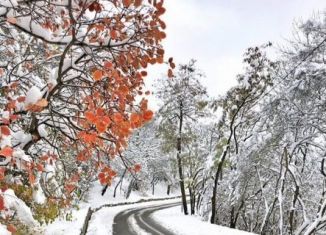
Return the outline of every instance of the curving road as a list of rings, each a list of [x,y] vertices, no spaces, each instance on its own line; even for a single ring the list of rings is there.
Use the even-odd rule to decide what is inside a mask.
[[[113,224],[113,235],[175,235],[175,234],[163,227],[154,220],[149,216],[155,211],[163,209],[180,205],[179,201],[178,203],[173,203],[155,206],[150,206],[126,210],[121,212],[115,216]]]

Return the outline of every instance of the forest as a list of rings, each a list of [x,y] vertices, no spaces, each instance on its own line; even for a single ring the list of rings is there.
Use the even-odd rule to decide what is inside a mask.
[[[177,63],[173,54],[166,55],[163,41],[168,37],[163,17],[166,10],[164,0],[0,0],[0,234],[54,234],[75,234],[66,230],[62,233],[45,232],[50,224],[73,221],[73,211],[80,211],[93,193],[98,198],[108,195],[112,198],[122,198],[125,203],[136,194],[152,198],[159,193],[165,197],[177,198],[181,216],[194,216],[205,223],[244,231],[254,234],[326,234],[326,228],[326,88],[326,13],[321,13],[295,25],[293,37],[279,46],[268,42],[261,45],[251,45],[242,55],[243,72],[236,76],[237,83],[222,96],[211,96],[203,84],[206,76],[194,57],[183,63]],[[164,75],[156,75],[154,87],[149,89],[145,84],[150,78],[149,67],[164,66]],[[76,234],[86,234],[88,220],[85,212]],[[93,217],[103,208],[94,208],[89,207]],[[158,104],[157,110],[152,110],[150,104],[154,99]],[[94,184],[98,190],[94,192]]]

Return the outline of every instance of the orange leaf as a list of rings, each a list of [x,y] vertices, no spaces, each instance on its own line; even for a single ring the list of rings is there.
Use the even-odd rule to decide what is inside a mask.
[[[102,108],[97,108],[96,110],[96,114],[99,116],[104,116],[105,114],[105,110]]]
[[[129,92],[129,90],[127,86],[120,86],[119,89],[120,92],[124,94],[128,94]]]
[[[113,178],[114,177],[118,174],[114,171],[112,169],[109,173],[109,176]]]
[[[98,81],[102,79],[103,77],[103,71],[101,70],[95,70],[93,73],[93,79],[96,81]]]
[[[147,110],[147,105],[148,101],[146,99],[142,99],[140,103],[141,110]]]
[[[17,23],[17,19],[13,17],[9,17],[7,18],[7,22],[8,22],[12,24],[16,24]]]
[[[77,161],[83,162],[87,160],[87,158],[85,154],[81,152],[79,154],[78,152],[77,158],[76,156]]]
[[[141,169],[141,165],[139,164],[135,164],[134,169],[135,172],[139,172]]]
[[[91,123],[97,122],[96,121],[97,117],[91,112],[85,112],[85,116],[86,120],[90,122]]]
[[[47,100],[43,98],[44,99],[41,99],[35,103],[35,105],[43,108],[47,106],[48,105],[48,101]]]
[[[46,161],[50,158],[48,157],[50,156],[44,155],[40,157],[40,160],[42,161]]]
[[[102,121],[97,121],[96,124],[96,128],[99,133],[104,133],[107,129],[107,125],[101,120]]]
[[[143,114],[143,119],[147,121],[151,120],[153,116],[153,112],[150,110],[146,110]]]
[[[141,75],[143,76],[147,76],[147,71],[141,71]]]
[[[4,210],[5,209],[4,200],[3,196],[0,195],[0,211]]]
[[[6,126],[1,126],[0,131],[1,129],[1,134],[4,135],[9,136],[11,132],[10,133],[10,129]]]
[[[11,114],[10,116],[10,120],[15,121],[20,117],[17,115]]]
[[[26,97],[25,96],[21,96],[17,98],[17,101],[20,103],[24,102],[26,99]]]
[[[44,168],[42,164],[38,163],[36,166],[36,167],[39,172],[43,172],[44,170]]]
[[[98,178],[100,179],[105,177],[105,175],[102,171],[100,174],[99,172]]]
[[[111,123],[111,119],[107,116],[104,116],[103,118],[102,116],[102,120],[108,127]]]
[[[110,36],[112,39],[116,39],[117,38],[117,34],[116,30],[111,30],[110,32]]]
[[[0,155],[1,155],[5,157],[11,157],[13,153],[13,149],[10,147],[4,147],[4,148],[0,150]]]
[[[5,170],[7,170],[3,167],[0,167],[0,180],[3,180],[5,176]]]
[[[131,0],[124,0],[122,1],[123,3],[124,8],[125,7],[129,7],[131,3]]]
[[[171,78],[173,77],[173,73],[172,69],[169,69],[168,72],[168,77]]]
[[[160,15],[164,14],[166,10],[165,8],[161,7],[160,6],[157,10],[157,13]]]
[[[119,123],[123,121],[123,117],[120,113],[117,113],[113,114],[113,120],[115,123]]]
[[[132,123],[136,123],[140,121],[140,117],[139,114],[135,113],[132,113],[130,116],[130,122]]]
[[[110,61],[106,61],[104,64],[104,68],[109,69],[110,69],[114,66],[113,65]]]
[[[8,225],[7,226],[7,230],[11,232],[13,234],[15,234],[17,230],[15,226],[11,224],[10,224]]]
[[[134,5],[136,6],[134,7],[138,7],[142,4],[142,0],[135,0]]]
[[[67,184],[66,183],[65,188],[68,192],[69,193],[70,193],[75,189],[75,185],[71,184]]]
[[[32,186],[35,182],[35,177],[33,173],[30,173],[29,176],[29,181],[31,185],[32,183]]]

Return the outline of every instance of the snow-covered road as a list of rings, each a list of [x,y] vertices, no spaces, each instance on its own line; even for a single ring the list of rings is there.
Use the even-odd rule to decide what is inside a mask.
[[[175,234],[165,228],[152,218],[152,213],[156,211],[180,205],[180,203],[172,203],[168,204],[155,206],[149,206],[126,210],[121,212],[115,216],[113,226],[113,235],[143,235],[147,234],[158,235],[173,235]]]

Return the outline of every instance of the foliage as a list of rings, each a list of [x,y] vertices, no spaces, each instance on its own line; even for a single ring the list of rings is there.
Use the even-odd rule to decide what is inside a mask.
[[[47,200],[46,204],[42,205],[43,204],[36,204],[34,207],[34,215],[35,219],[41,223],[45,223],[47,224],[54,221],[54,219],[60,215],[60,204],[53,200]]]
[[[102,184],[110,184],[117,171],[111,168],[111,160],[117,156],[123,158],[121,152],[125,149],[128,138],[134,129],[151,120],[153,113],[147,106],[147,100],[143,97],[140,102],[136,102],[136,97],[140,95],[147,74],[146,69],[149,64],[164,63],[164,50],[160,42],[165,38],[165,24],[161,18],[165,11],[162,1],[150,1],[98,0],[90,1],[78,0],[0,1],[0,95],[0,124],[1,128],[0,141],[0,181],[9,188],[12,184],[25,185],[42,190],[34,200],[45,202],[45,198],[64,202],[60,205],[69,205],[71,201],[83,194],[88,188],[91,181],[97,174]],[[57,213],[57,207],[52,203],[50,207],[38,206],[34,208],[40,220],[51,221]],[[22,192],[19,196],[26,197]],[[129,165],[125,167],[140,167]]]

